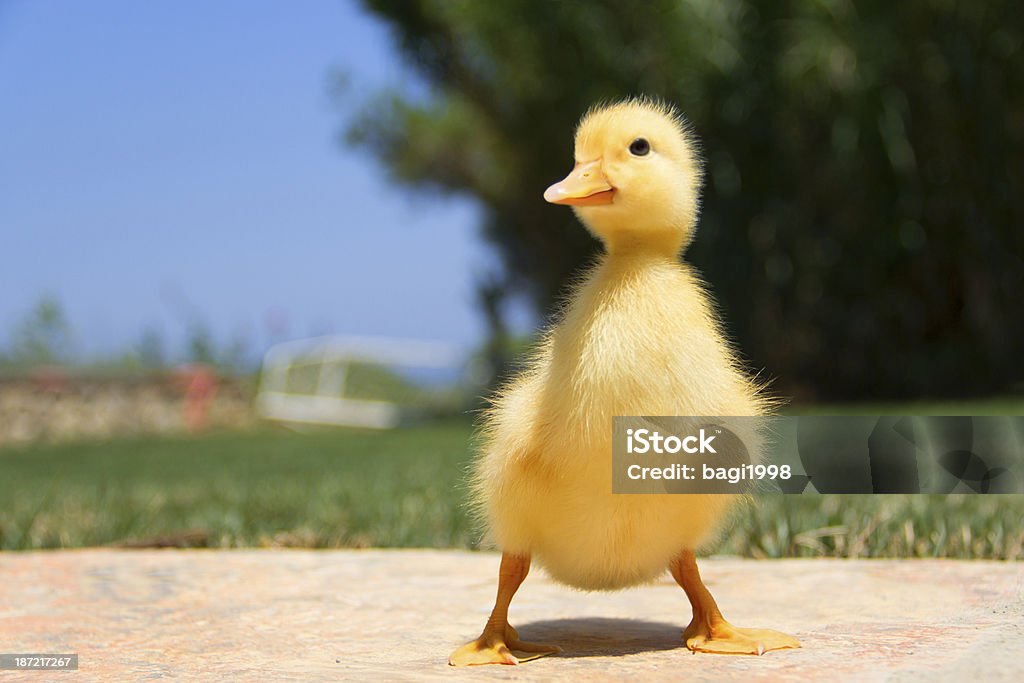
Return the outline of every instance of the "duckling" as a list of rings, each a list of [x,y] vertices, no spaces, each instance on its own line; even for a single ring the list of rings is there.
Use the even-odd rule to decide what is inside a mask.
[[[561,651],[557,646],[524,642],[506,618],[509,604],[535,561],[556,581],[584,590],[613,590],[654,581],[667,569],[686,593],[693,617],[682,638],[693,651],[754,654],[801,646],[795,637],[771,630],[737,628],[726,621],[699,574],[694,552],[715,534],[736,496],[719,494],[651,495],[613,495],[611,483],[612,417],[627,415],[763,415],[771,406],[761,387],[745,375],[723,333],[700,279],[679,257],[695,231],[702,171],[689,129],[673,107],[647,99],[634,99],[592,109],[583,117],[575,136],[575,169],[543,194],[547,202],[571,206],[580,220],[605,247],[605,254],[574,289],[558,322],[544,336],[523,372],[496,396],[483,421],[481,447],[472,468],[473,500],[493,542],[502,550],[496,603],[481,636],[451,653],[450,665],[513,664]]]

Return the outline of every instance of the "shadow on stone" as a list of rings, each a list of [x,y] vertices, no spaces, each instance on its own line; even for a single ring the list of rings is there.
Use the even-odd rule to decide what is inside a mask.
[[[564,650],[558,657],[571,658],[602,656],[617,656],[685,648],[682,638],[683,625],[632,619],[590,617],[539,621],[516,625],[521,637],[525,641],[548,643],[560,646]]]

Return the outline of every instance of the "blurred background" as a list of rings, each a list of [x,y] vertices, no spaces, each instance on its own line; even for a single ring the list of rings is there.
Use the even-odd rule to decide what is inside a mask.
[[[596,255],[598,246],[567,209],[542,202],[543,189],[571,168],[573,126],[592,103],[641,93],[679,105],[700,139],[707,172],[699,231],[685,258],[704,274],[744,359],[799,413],[1020,414],[1024,405],[1024,192],[1024,17],[1014,3],[688,1],[310,2],[297,9],[270,2],[216,2],[199,6],[107,0],[86,4],[0,1],[0,507],[0,549],[116,544],[134,546],[469,546],[478,542],[461,502],[474,413],[552,314],[568,279]],[[941,555],[1014,559],[1022,555],[1024,500],[1008,496],[768,498],[742,511],[717,551],[750,555]]]

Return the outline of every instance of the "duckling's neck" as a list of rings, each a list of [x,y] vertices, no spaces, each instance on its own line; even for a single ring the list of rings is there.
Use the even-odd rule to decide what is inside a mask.
[[[683,239],[674,231],[666,231],[662,233],[647,232],[642,234],[627,232],[610,235],[603,240],[608,255],[607,260],[623,266],[630,265],[641,267],[648,265],[659,265],[667,262],[676,263],[683,248]]]

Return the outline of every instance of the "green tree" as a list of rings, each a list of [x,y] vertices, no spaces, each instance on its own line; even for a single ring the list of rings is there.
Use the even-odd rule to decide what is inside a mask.
[[[366,6],[391,26],[398,48],[431,87],[426,98],[379,92],[349,129],[349,140],[372,151],[396,178],[416,188],[470,195],[485,207],[483,233],[501,256],[501,271],[488,278],[480,298],[495,337],[503,333],[501,298],[524,293],[541,313],[549,313],[570,276],[592,258],[596,245],[568,211],[541,201],[543,188],[569,170],[572,130],[581,113],[597,101],[644,93],[679,104],[702,139],[708,174],[700,229],[688,256],[709,280],[741,348],[754,365],[779,378],[782,391],[838,398],[990,392],[1009,389],[1024,379],[1024,317],[1017,313],[1024,279],[1024,195],[1016,191],[1024,182],[1024,16],[1015,3],[883,2],[733,0],[718,3],[675,0],[566,2],[511,0],[488,2],[367,0]]]
[[[44,296],[14,329],[12,335],[11,359],[15,365],[33,365],[68,362],[72,347],[72,336],[71,329],[61,305],[55,297]]]
[[[186,359],[191,362],[213,365],[218,364],[218,355],[215,342],[212,333],[206,324],[197,319],[191,321],[188,326],[186,344]]]
[[[141,365],[146,368],[153,369],[163,368],[166,364],[166,359],[165,346],[162,337],[158,331],[152,327],[146,329],[143,333],[137,345],[136,354]]]
[[[227,373],[241,373],[251,369],[249,358],[249,346],[247,338],[244,334],[237,334],[226,343],[219,343],[208,325],[196,315],[188,324],[186,332],[186,343],[185,358],[190,362],[207,364]]]

